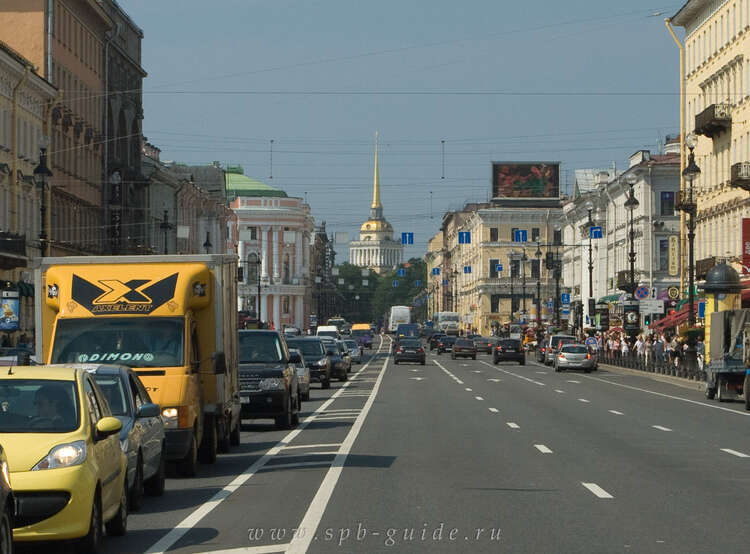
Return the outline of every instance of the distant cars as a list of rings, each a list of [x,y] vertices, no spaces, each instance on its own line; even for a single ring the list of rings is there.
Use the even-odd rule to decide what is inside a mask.
[[[437,348],[442,339],[447,334],[438,332],[432,334],[429,339],[429,347],[430,351],[431,351]]]
[[[310,372],[310,379],[321,383],[321,388],[326,389],[330,388],[331,373],[331,362],[327,352],[326,347],[322,339],[317,337],[297,337],[287,341],[288,347],[297,349],[301,352],[305,362]]]
[[[525,349],[519,339],[512,339],[508,338],[499,340],[493,351],[493,363],[497,364],[501,361],[513,361],[517,362],[521,365],[525,365]]]
[[[457,338],[452,348],[451,354],[451,358],[455,360],[459,357],[470,357],[476,361],[477,351],[475,346],[473,340],[465,338]]]
[[[343,340],[337,340],[336,345],[338,349],[339,356],[341,357],[340,367],[346,371],[346,374],[350,373],[352,368],[352,358],[350,354],[350,350]]]
[[[554,365],[554,360],[561,345],[564,344],[575,343],[576,339],[574,335],[557,334],[555,335],[551,335],[544,343],[545,350],[544,355],[544,361],[545,365]]]
[[[338,378],[339,381],[346,381],[351,367],[351,361],[348,353],[344,351],[344,347],[339,345],[339,341],[330,337],[322,336],[321,338],[326,349],[327,355],[330,361],[331,375]]]
[[[286,342],[278,331],[270,330],[239,330],[239,370],[241,418],[248,419],[273,418],[277,428],[288,429],[298,424],[300,408],[297,375],[295,366],[300,360],[300,356],[289,352]]]
[[[0,414],[0,443],[4,447],[17,506],[13,539],[18,541],[77,540],[80,551],[95,552],[100,546],[104,526],[109,535],[125,535],[127,527],[128,504],[127,459],[121,448],[119,435],[123,423],[111,414],[109,405],[92,375],[80,368],[35,366],[17,367],[0,373],[0,397],[3,405]]]
[[[393,355],[394,359],[394,365],[404,361],[417,362],[425,366],[425,352],[421,342],[418,338],[403,338],[399,341],[399,345]]]
[[[437,350],[438,355],[439,355],[445,352],[452,351],[453,346],[457,339],[457,337],[453,336],[449,336],[445,335],[447,336],[442,337],[438,343]]]
[[[581,369],[586,373],[590,373],[594,367],[596,363],[595,357],[590,352],[588,347],[584,344],[563,344],[560,348],[558,353],[555,358],[554,363],[554,368],[556,372],[572,369]]]
[[[123,366],[95,366],[89,370],[108,401],[112,414],[121,421],[120,445],[128,460],[127,480],[130,486],[129,509],[134,512],[140,509],[144,493],[155,496],[163,495],[165,484],[165,460],[163,454],[163,447],[165,438],[164,425],[161,418],[159,405],[152,403],[149,395],[133,370]]]
[[[12,530],[14,526],[15,506],[15,502],[10,481],[10,474],[6,455],[1,444],[0,447],[0,552],[4,553],[11,553],[13,549],[12,544],[13,537]]]
[[[362,347],[358,344],[356,340],[348,339],[344,339],[343,342],[347,348],[349,353],[352,364],[356,363],[358,364],[362,362]]]
[[[290,354],[296,354],[300,356],[300,361],[294,364],[297,373],[298,383],[298,390],[300,403],[303,401],[310,401],[310,390],[311,374],[301,351],[296,349],[290,348]]]
[[[494,337],[480,337],[482,336],[473,338],[474,344],[477,350],[477,352],[481,352],[491,354],[494,348],[497,343],[497,339]]]

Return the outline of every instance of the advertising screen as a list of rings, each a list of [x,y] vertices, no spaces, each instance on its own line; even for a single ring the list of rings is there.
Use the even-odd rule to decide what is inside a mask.
[[[560,171],[559,162],[492,162],[492,198],[559,198]]]

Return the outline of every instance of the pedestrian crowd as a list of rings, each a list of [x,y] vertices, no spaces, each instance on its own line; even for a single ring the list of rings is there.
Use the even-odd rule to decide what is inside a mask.
[[[688,345],[685,337],[663,333],[646,333],[637,335],[634,340],[620,330],[606,333],[597,333],[595,337],[597,342],[596,348],[608,358],[621,359],[636,359],[645,366],[664,365],[671,365],[678,369],[683,362]],[[702,371],[705,355],[705,344],[702,338],[697,338],[696,347],[698,369]]]

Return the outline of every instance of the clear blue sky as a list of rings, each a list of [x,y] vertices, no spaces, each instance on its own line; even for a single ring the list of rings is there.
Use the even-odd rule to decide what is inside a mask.
[[[664,17],[673,15],[683,3],[639,0],[623,3],[586,0],[503,2],[494,1],[316,0],[118,0],[144,32],[142,64],[149,74],[144,86],[144,135],[162,150],[162,159],[196,163],[242,164],[247,175],[284,189],[290,196],[306,196],[317,223],[325,219],[329,232],[342,231],[355,239],[371,202],[374,132],[381,136],[380,175],[384,213],[397,232],[415,232],[415,246],[407,248],[406,257],[423,256],[428,239],[439,230],[442,214],[469,201],[486,201],[490,190],[490,160],[557,160],[562,162],[561,181],[571,183],[574,168],[622,166],[635,149],[657,149],[657,140],[679,131],[679,62],[677,48],[665,28]],[[348,259],[348,247],[338,246],[337,262]],[[271,138],[274,142],[272,180],[269,151]],[[444,179],[440,142],[445,140]]]

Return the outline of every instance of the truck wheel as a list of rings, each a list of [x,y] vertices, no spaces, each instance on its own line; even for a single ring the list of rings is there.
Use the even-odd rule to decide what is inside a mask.
[[[750,412],[750,373],[746,373],[746,374],[743,386],[743,390],[745,401],[745,409]]]
[[[241,442],[241,435],[240,422],[238,421],[237,425],[231,430],[230,437],[230,442],[231,446],[239,446]]]
[[[218,446],[218,441],[216,423],[213,417],[208,417],[205,422],[204,436],[198,453],[199,461],[204,464],[212,464],[216,461]]]
[[[184,458],[178,462],[177,467],[178,474],[184,477],[194,477],[197,472],[197,441],[195,433],[194,431],[191,438],[191,443],[188,451]]]
[[[711,387],[707,385],[706,387],[705,394],[706,398],[711,400],[715,398],[716,389]]]
[[[231,441],[230,437],[230,433],[231,417],[224,420],[220,427],[220,433],[218,441],[218,453],[226,453],[230,451]]]
[[[715,396],[716,400],[721,403],[721,402],[725,402],[725,398],[723,397],[722,392],[721,382],[717,379],[716,393]]]

